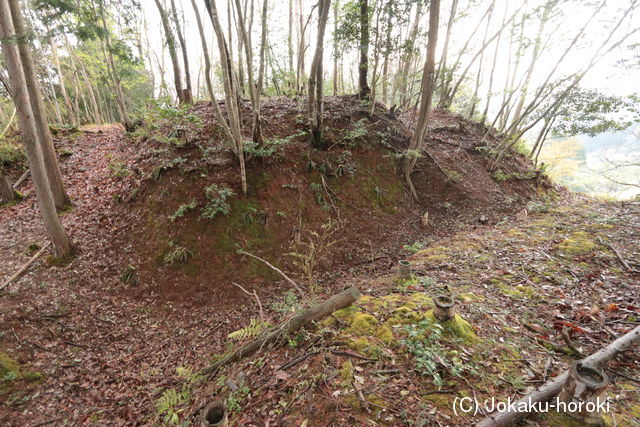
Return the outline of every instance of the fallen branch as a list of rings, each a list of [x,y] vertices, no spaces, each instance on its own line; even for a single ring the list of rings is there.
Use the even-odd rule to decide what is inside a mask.
[[[561,333],[563,340],[569,349],[573,351],[579,358],[583,358],[584,356],[581,350],[576,347],[571,340],[568,333],[569,332],[569,328],[565,325],[562,329]]]
[[[51,242],[47,242],[36,254],[15,273],[4,282],[0,287],[0,291],[10,284],[10,283],[24,272],[49,246]]]
[[[258,305],[260,316],[263,321],[265,321],[265,318],[261,302],[255,290],[255,289],[251,292],[247,291],[245,288],[238,284],[234,282],[232,282],[233,285],[241,289],[247,295],[255,297],[256,300]]]
[[[321,319],[329,315],[335,311],[350,305],[360,297],[360,293],[356,287],[350,287],[339,294],[335,295],[326,301],[307,310],[293,317],[281,324],[264,333],[256,339],[242,346],[229,355],[212,364],[203,370],[202,374],[206,376],[213,376],[219,369],[227,364],[235,361],[250,355],[267,345],[276,341],[283,336],[295,331],[301,328],[310,322]]]
[[[603,246],[607,246],[608,247],[614,252],[621,263],[629,272],[637,272],[637,270],[633,269],[628,263],[622,256],[618,250],[611,244],[607,242],[606,242],[599,236],[597,236],[598,240]]]
[[[15,191],[24,181],[25,181],[29,174],[29,170],[28,170],[24,172],[12,186]]]
[[[527,409],[531,408],[533,403],[540,403],[549,401],[560,392],[569,374],[567,370],[565,372],[551,380],[532,392],[526,395],[516,402],[507,406],[507,411],[495,413],[481,420],[476,426],[479,427],[494,427],[509,426],[526,417],[530,413]],[[599,351],[583,359],[582,363],[598,366],[612,359],[622,352],[628,349],[633,344],[640,339],[640,325],[628,333],[620,337]]]
[[[303,291],[294,280],[288,277],[284,272],[273,265],[267,261],[257,256],[243,250],[238,250],[237,252],[251,257],[258,260],[262,262],[275,271],[279,274],[299,292],[304,299],[306,299],[306,295]]]

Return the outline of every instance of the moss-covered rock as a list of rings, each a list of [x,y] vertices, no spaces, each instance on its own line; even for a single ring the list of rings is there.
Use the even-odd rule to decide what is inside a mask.
[[[371,335],[376,329],[379,322],[374,316],[361,312],[357,312],[352,315],[351,319],[351,323],[350,332],[361,335]]]
[[[444,332],[458,337],[469,343],[475,342],[479,340],[475,333],[471,324],[464,319],[458,314],[456,314],[453,319],[441,323],[444,329]],[[433,322],[437,322],[432,309],[425,314],[425,318]]]
[[[424,316],[406,306],[401,306],[393,310],[391,317],[387,319],[386,323],[391,326],[409,324],[413,324],[418,322],[423,319]]]
[[[379,339],[385,344],[387,345],[391,345],[394,341],[394,337],[393,332],[390,327],[386,325],[381,325],[376,331],[375,336]]]

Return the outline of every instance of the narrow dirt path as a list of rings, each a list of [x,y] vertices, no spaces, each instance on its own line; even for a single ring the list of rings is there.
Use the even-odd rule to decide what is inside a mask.
[[[124,224],[115,208],[116,196],[122,192],[122,182],[114,178],[109,164],[132,157],[135,147],[128,145],[119,126],[87,128],[71,147],[73,154],[62,163],[65,184],[76,208],[62,217],[65,227],[81,251],[80,255],[67,267],[48,267],[44,256],[0,294],[0,349],[23,366],[23,371],[39,372],[43,377],[38,381],[14,380],[10,389],[0,388],[0,425],[25,425],[42,422],[81,424],[92,422],[122,424],[142,421],[145,414],[153,413],[156,390],[177,382],[176,368],[180,366],[201,367],[213,352],[220,350],[219,345],[230,329],[235,329],[240,314],[208,307],[183,309],[175,303],[156,305],[152,294],[146,298],[130,297],[125,285],[120,282],[116,265],[126,265],[127,258],[133,256],[129,248],[114,244],[113,237],[125,232],[118,224]],[[0,280],[10,275],[29,259],[29,244],[42,245],[46,240],[31,185],[29,181],[20,189],[28,195],[25,201],[0,212]]]

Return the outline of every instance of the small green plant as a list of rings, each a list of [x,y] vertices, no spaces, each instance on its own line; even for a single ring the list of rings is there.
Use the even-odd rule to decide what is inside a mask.
[[[170,214],[169,219],[173,222],[177,219],[182,217],[188,212],[195,209],[197,205],[197,201],[194,199],[188,204],[184,204],[180,205],[176,211],[171,215]]]
[[[155,168],[152,172],[152,177],[157,180],[167,171],[178,167],[187,162],[187,159],[181,157],[177,157],[166,163]]]
[[[158,415],[162,417],[164,423],[177,425],[180,421],[180,415],[184,410],[184,408],[178,408],[184,405],[190,400],[190,392],[184,389],[179,392],[172,388],[164,391],[161,397],[157,400],[155,405]]]
[[[449,169],[443,169],[447,177],[447,180],[455,182],[460,182],[463,178],[463,174],[457,171]]]
[[[227,399],[227,407],[229,411],[234,412],[238,412],[242,411],[242,404],[250,392],[250,389],[245,385],[244,385],[231,393]]]
[[[302,136],[306,134],[306,131],[302,131],[283,138],[277,138],[265,139],[260,145],[252,141],[247,141],[244,146],[245,152],[248,157],[266,158],[271,157],[280,158],[284,157],[284,151],[296,137]]]
[[[26,154],[23,148],[19,143],[6,139],[2,139],[0,142],[0,173],[2,172],[4,167],[15,166],[21,166],[26,164]]]
[[[193,255],[191,251],[181,246],[175,246],[175,248],[164,256],[163,260],[166,265],[183,264],[187,262]]]
[[[235,194],[229,187],[218,187],[215,183],[205,188],[207,201],[209,202],[201,209],[201,217],[207,219],[212,219],[219,214],[228,215],[230,209],[230,205],[227,201],[227,199]]]
[[[255,318],[252,318],[247,326],[230,333],[227,338],[238,340],[241,340],[258,336],[261,333],[268,327],[268,323]]]
[[[494,180],[500,182],[509,179],[509,175],[505,173],[500,169],[496,169],[491,175]]]
[[[411,245],[405,245],[404,244],[403,249],[413,254],[423,249],[424,249],[425,245],[420,242],[416,242]]]
[[[401,341],[407,348],[414,357],[417,370],[422,373],[432,377],[435,385],[440,386],[444,385],[444,375],[448,373],[454,376],[460,376],[462,372],[466,369],[464,364],[455,351],[447,351],[441,343],[444,331],[442,326],[437,322],[430,321],[425,319],[416,324],[405,326],[405,330],[407,334],[407,338]]]
[[[527,209],[529,213],[546,213],[550,211],[551,207],[550,203],[546,202],[536,201],[530,201],[527,205]]]
[[[281,211],[277,211],[276,214],[278,217],[285,218],[287,216],[285,212]]]
[[[274,311],[285,314],[289,314],[294,313],[302,309],[302,304],[299,299],[297,294],[290,290],[285,293],[283,301],[279,301],[272,304],[271,307]]]
[[[123,178],[130,175],[132,173],[126,164],[118,160],[114,160],[109,163],[108,167],[111,171],[114,178]]]
[[[138,281],[137,275],[136,273],[137,269],[133,266],[129,264],[122,272],[120,278],[123,283],[133,285],[137,285]]]
[[[348,143],[353,144],[359,139],[367,135],[367,129],[365,123],[368,119],[361,119],[354,123],[351,129],[345,133],[344,138]]]

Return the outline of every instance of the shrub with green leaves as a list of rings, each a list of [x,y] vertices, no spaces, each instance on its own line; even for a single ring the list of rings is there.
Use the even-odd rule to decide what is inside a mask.
[[[181,246],[177,246],[171,245],[175,248],[164,256],[163,260],[166,265],[183,264],[187,262],[193,255],[191,251]]]
[[[0,173],[7,167],[19,165],[23,165],[26,161],[26,155],[23,148],[18,144],[6,139],[2,139],[0,142]]]
[[[188,204],[184,204],[180,205],[176,211],[171,215],[170,214],[169,219],[173,222],[177,219],[182,217],[188,212],[195,209],[197,205],[197,203],[196,199],[194,199]]]
[[[285,150],[296,137],[306,135],[307,131],[303,131],[281,138],[272,138],[263,140],[261,144],[257,144],[253,141],[247,141],[244,145],[245,154],[249,157],[266,158],[271,157],[278,158],[282,158]]]
[[[444,375],[448,373],[454,376],[459,376],[465,369],[463,361],[456,357],[452,357],[452,352],[447,351],[441,343],[443,336],[444,329],[439,323],[424,319],[416,324],[404,326],[408,337],[401,343],[406,346],[415,359],[416,369],[423,374],[433,377],[434,384],[441,387],[444,383]]]
[[[227,199],[235,194],[229,187],[220,187],[216,184],[212,184],[205,189],[208,202],[201,210],[201,217],[207,219],[212,219],[219,214],[228,215],[230,209],[230,205],[227,201]]]
[[[117,160],[112,160],[108,166],[111,171],[114,178],[123,178],[130,175],[132,172],[126,164],[121,161]]]
[[[155,101],[152,105],[144,109],[141,117],[143,125],[137,128],[132,134],[133,138],[139,141],[142,140],[150,139],[160,143],[176,146],[183,146],[190,138],[194,132],[202,128],[203,124],[201,118],[193,113],[189,112],[188,107],[175,107],[169,103],[159,101]],[[173,129],[168,132],[167,129]]]

